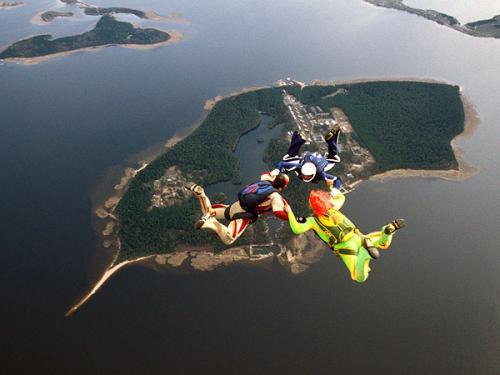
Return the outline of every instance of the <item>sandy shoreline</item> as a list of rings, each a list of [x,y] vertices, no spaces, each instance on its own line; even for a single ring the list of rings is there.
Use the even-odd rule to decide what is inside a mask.
[[[26,65],[36,65],[57,57],[68,56],[80,52],[88,52],[97,51],[105,48],[118,46],[117,47],[140,49],[149,49],[156,48],[176,43],[182,40],[183,36],[183,33],[178,31],[173,30],[169,31],[157,28],[156,30],[167,32],[171,37],[166,41],[149,45],[127,44],[109,44],[101,46],[83,48],[79,49],[51,54],[43,56],[26,58],[9,58],[1,60],[7,63],[12,63]]]
[[[466,139],[472,135],[480,124],[480,119],[475,107],[465,95],[461,92],[460,96],[463,104],[465,117],[464,122],[464,131],[456,136],[451,142],[451,146],[454,152],[458,165],[458,170],[425,170],[403,169],[392,170],[379,174],[371,176],[368,180],[378,181],[382,182],[388,179],[411,177],[425,177],[438,178],[455,181],[462,181],[472,177],[478,173],[479,169],[470,165],[464,158],[464,151],[456,144],[461,140]]]
[[[210,111],[219,101],[229,97],[236,96],[241,94],[250,92],[266,88],[273,87],[271,86],[255,86],[253,87],[245,88],[235,91],[223,96],[219,95],[207,100],[206,101],[203,108],[206,111]]]

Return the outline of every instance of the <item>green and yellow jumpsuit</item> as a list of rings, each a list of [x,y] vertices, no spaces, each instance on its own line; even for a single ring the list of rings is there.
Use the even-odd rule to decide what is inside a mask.
[[[339,211],[331,207],[325,215],[313,216],[307,217],[304,223],[298,222],[294,214],[290,209],[288,216],[291,229],[297,235],[305,232],[311,230],[332,249],[335,254],[341,258],[350,272],[352,279],[358,282],[364,282],[368,277],[370,270],[369,265],[371,258],[365,247],[366,241],[370,241],[372,246],[385,250],[390,246],[393,234],[386,234],[384,231],[385,226],[378,232],[374,232],[364,236],[348,218]]]

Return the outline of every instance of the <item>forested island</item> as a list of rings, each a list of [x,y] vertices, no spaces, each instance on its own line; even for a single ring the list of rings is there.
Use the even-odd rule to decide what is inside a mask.
[[[500,38],[500,15],[494,17],[490,19],[477,21],[463,25],[455,18],[451,16],[434,10],[413,8],[404,4],[402,0],[364,0],[365,2],[382,7],[395,9],[420,16],[451,28],[457,31],[476,37],[487,37]]]
[[[92,48],[116,44],[120,45],[153,45],[166,42],[172,37],[166,32],[151,28],[136,28],[130,23],[118,21],[109,15],[104,15],[97,23],[93,30],[77,35],[53,39],[50,34],[36,36],[23,40],[14,43],[0,53],[0,59],[19,58],[29,58],[40,57],[79,50],[87,48]]]
[[[192,180],[204,186],[223,181],[239,181],[239,163],[232,151],[240,136],[254,127],[260,122],[260,113],[264,112],[274,118],[275,122],[288,123],[285,129],[290,129],[291,124],[282,97],[282,90],[290,92],[306,105],[316,105],[322,108],[340,107],[349,118],[362,145],[368,148],[376,159],[376,166],[369,172],[373,174],[395,169],[429,169],[439,170],[457,168],[457,162],[450,144],[451,140],[464,129],[464,111],[458,87],[442,84],[415,82],[371,82],[335,86],[277,87],[262,89],[226,98],[217,103],[203,122],[194,132],[157,158],[135,176],[114,212],[118,220],[118,235],[121,246],[116,262],[151,254],[174,252],[179,245],[195,246],[208,245],[216,249],[223,248],[211,233],[193,230],[193,224],[200,214],[196,199],[181,199],[172,206],[163,208],[151,207],[151,199],[154,188],[154,181],[160,179],[169,168],[176,167],[187,180]],[[308,184],[299,184],[294,178],[284,194],[294,205],[298,214],[306,214]],[[287,143],[286,139],[277,139],[270,144],[265,156],[270,167],[286,153]],[[250,231],[239,240],[239,245],[252,242],[255,234]],[[329,95],[340,89],[346,89],[347,95]]]
[[[131,14],[143,19],[161,19],[162,17],[153,12],[147,12],[130,8],[124,7],[111,7],[105,8],[91,5],[79,0],[59,0],[68,5],[77,5],[81,8],[86,15],[96,16],[100,15],[123,14]]]
[[[74,14],[71,12],[48,11],[47,11],[40,14],[40,18],[43,22],[47,23],[51,22],[58,17],[72,17]]]
[[[90,15],[95,16],[100,15],[123,14],[131,14],[143,19],[147,19],[152,18],[146,12],[129,8],[121,7],[102,8],[98,7],[88,7],[84,8],[85,15]]]
[[[474,112],[462,100],[459,87],[445,84],[409,81],[382,81],[308,86],[301,83],[255,89],[210,102],[212,107],[205,119],[191,134],[172,145],[163,153],[137,170],[128,169],[126,175],[114,189],[120,192],[108,199],[96,212],[99,217],[105,220],[104,247],[116,249],[116,254],[107,270],[93,286],[65,315],[70,315],[86,302],[114,273],[132,264],[142,263],[151,267],[170,267],[205,271],[236,262],[248,262],[264,266],[272,265],[273,259],[295,274],[302,272],[320,259],[326,248],[310,234],[294,236],[287,225],[283,225],[272,237],[266,220],[260,219],[248,228],[233,246],[229,248],[218,241],[215,234],[193,229],[193,225],[201,214],[198,201],[182,187],[189,181],[193,181],[206,187],[224,181],[242,184],[251,181],[241,181],[239,159],[233,154],[241,136],[259,126],[264,114],[273,117],[268,126],[281,125],[281,136],[270,140],[263,154],[254,157],[264,159],[269,169],[286,153],[289,139],[288,132],[294,129],[295,123],[283,98],[292,95],[304,105],[328,111],[342,123],[348,118],[354,131],[348,135],[355,138],[355,144],[368,150],[376,162],[364,164],[357,181],[344,181],[355,185],[363,179],[401,169],[440,176],[449,172],[461,173],[451,143],[456,136],[463,133],[467,107],[467,124]],[[293,177],[283,195],[292,206],[296,215],[309,215],[308,196],[310,190],[321,186],[304,183]],[[176,190],[168,205],[155,205],[160,181],[167,181],[169,191]],[[345,148],[340,155],[342,162],[336,165],[333,173],[345,179],[347,166],[354,159]],[[212,203],[224,201],[226,197],[214,191],[211,195]],[[339,142],[345,146],[348,138],[346,133]],[[237,197],[228,197],[228,205]]]

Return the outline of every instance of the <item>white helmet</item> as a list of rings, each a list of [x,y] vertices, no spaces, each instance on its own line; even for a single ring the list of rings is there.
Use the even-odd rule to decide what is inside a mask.
[[[301,168],[301,174],[304,181],[309,182],[314,179],[317,169],[314,163],[310,162],[305,162]]]

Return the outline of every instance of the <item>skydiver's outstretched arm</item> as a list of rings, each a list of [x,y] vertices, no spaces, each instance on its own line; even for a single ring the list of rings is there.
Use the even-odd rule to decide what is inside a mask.
[[[334,188],[339,190],[342,184],[342,183],[341,179],[335,176],[322,172],[321,175],[322,179],[326,182],[330,189]]]
[[[293,158],[286,160],[284,159],[275,165],[279,172],[284,173],[290,172],[295,170],[299,168],[301,164],[301,162],[300,158]]]
[[[290,226],[290,227],[294,234],[298,235],[312,229],[314,230],[315,223],[314,219],[310,217],[306,218],[304,222],[299,222],[295,216],[291,208],[287,203],[285,206],[285,211],[286,211],[288,215],[288,219]]]

